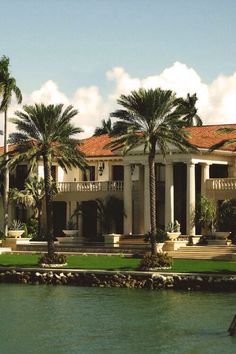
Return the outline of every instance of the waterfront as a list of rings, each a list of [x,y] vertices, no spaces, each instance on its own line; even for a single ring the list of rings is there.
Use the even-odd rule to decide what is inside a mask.
[[[174,291],[158,291],[127,289],[108,289],[81,287],[43,286],[36,286],[13,284],[0,284],[1,299],[0,306],[1,319],[0,328],[0,350],[1,354],[77,354],[81,353],[98,354],[102,353],[121,354],[144,353],[177,354],[231,354],[235,353],[236,339],[228,336],[227,330],[235,312],[235,293],[186,292]]]

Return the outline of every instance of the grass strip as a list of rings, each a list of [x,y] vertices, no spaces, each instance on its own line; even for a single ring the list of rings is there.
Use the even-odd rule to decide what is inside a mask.
[[[92,269],[115,270],[136,270],[141,260],[133,258],[127,258],[122,256],[96,255],[72,255],[67,257],[67,264],[66,268],[83,269]],[[227,273],[236,274],[236,262],[216,260],[197,260],[175,259],[171,270],[165,270],[165,272],[180,272],[178,273],[186,272]],[[12,254],[4,254],[0,255],[0,266],[8,266],[31,267],[36,267],[37,265],[39,254],[18,254],[14,253]]]

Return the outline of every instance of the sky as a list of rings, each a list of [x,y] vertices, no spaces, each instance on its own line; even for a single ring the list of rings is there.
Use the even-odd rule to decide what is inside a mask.
[[[37,102],[72,104],[80,112],[73,122],[85,130],[81,137],[91,136],[95,127],[100,125],[101,120],[109,118],[109,113],[118,108],[116,101],[121,94],[128,94],[139,87],[171,89],[179,96],[185,97],[189,93],[197,93],[198,99],[197,105],[199,114],[205,124],[236,123],[236,0],[84,0],[0,0],[0,56],[5,55],[10,58],[10,70],[23,94],[23,104],[33,104]],[[12,117],[15,110],[21,108],[13,99],[9,112]],[[0,119],[0,130],[3,125]]]

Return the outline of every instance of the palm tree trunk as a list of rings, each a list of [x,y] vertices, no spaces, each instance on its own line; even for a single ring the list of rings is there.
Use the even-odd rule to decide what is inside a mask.
[[[9,183],[9,170],[7,164],[5,164],[4,173],[4,177],[3,182],[4,186],[3,199],[4,219],[4,236],[7,237],[8,235],[8,203]],[[4,112],[4,153],[5,155],[8,151],[8,129],[7,112],[7,108]],[[5,163],[7,163],[8,158],[9,157],[5,156]]]
[[[155,167],[155,145],[153,143],[149,155],[149,178],[150,198],[150,215],[151,231],[150,229],[151,235],[151,252],[152,256],[157,254],[156,241],[155,237],[156,231],[156,188]]]
[[[50,259],[54,254],[55,252],[55,249],[53,237],[53,219],[52,198],[51,177],[51,166],[46,155],[43,156],[44,170],[44,179],[45,189],[46,209],[46,230],[48,245],[48,255]]]

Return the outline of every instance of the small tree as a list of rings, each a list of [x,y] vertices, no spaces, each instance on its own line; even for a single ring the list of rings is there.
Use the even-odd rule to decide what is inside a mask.
[[[213,202],[213,201],[208,198],[205,196],[199,196],[197,199],[195,214],[195,218],[196,224],[197,224],[202,228],[206,234],[213,234],[215,230],[217,212],[216,214],[216,207]]]
[[[32,218],[37,220],[38,228],[38,232],[37,232],[39,239],[42,233],[41,227],[42,223],[41,221],[42,217],[43,201],[45,197],[44,182],[43,178],[38,179],[37,175],[32,175],[26,180],[23,191],[15,188],[10,189],[10,198],[18,203],[16,204],[20,204],[26,207],[32,207],[33,211],[33,215]],[[57,188],[55,182],[52,185],[52,195],[58,194]]]

